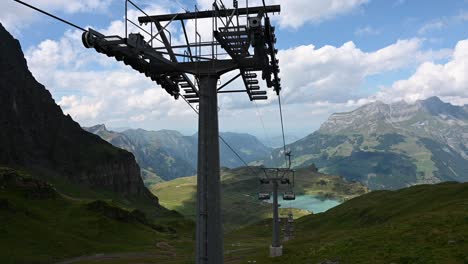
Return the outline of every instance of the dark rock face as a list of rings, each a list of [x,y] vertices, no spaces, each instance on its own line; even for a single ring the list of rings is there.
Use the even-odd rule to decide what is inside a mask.
[[[22,192],[26,198],[35,200],[40,199],[55,199],[58,195],[54,187],[48,183],[42,180],[24,177],[18,174],[15,170],[7,168],[0,168],[0,188],[14,189]]]
[[[96,136],[81,129],[80,125],[72,120],[70,116],[65,116],[45,87],[36,81],[28,69],[19,42],[10,35],[0,23],[0,164],[26,167],[33,169],[42,168],[56,172],[74,183],[82,184],[94,188],[105,188],[124,195],[141,196],[147,197],[157,202],[157,198],[151,195],[144,185],[140,175],[140,170],[132,154],[126,151],[114,147],[110,144]]]

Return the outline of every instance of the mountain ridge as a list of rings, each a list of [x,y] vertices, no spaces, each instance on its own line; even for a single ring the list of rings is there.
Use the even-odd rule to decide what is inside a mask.
[[[321,125],[320,129],[300,140],[288,145],[294,156],[293,166],[300,167],[316,164],[323,172],[341,175],[348,179],[361,181],[372,189],[397,189],[421,183],[437,183],[443,181],[468,181],[468,113],[464,107],[453,105],[443,102],[438,97],[432,97],[427,99],[409,103],[402,101],[396,103],[388,104],[379,101],[367,104],[349,112],[332,114],[328,120]],[[282,149],[275,149],[270,157],[265,158],[264,163],[270,166],[277,166],[284,165]]]
[[[118,147],[123,148],[133,153],[142,168],[142,174],[147,185],[158,182],[157,178],[161,178],[164,180],[171,180],[177,178],[195,175],[197,166],[198,134],[196,133],[190,136],[186,136],[175,130],[165,130],[152,131],[141,129],[130,129],[120,132],[108,131],[105,125],[101,124],[95,126],[83,128],[87,131],[98,135],[105,140]],[[248,163],[258,160],[268,154],[272,150],[255,137],[247,133],[221,132],[220,134],[243,158]],[[220,146],[221,166],[232,168],[245,165],[232,152],[225,144],[221,143]]]

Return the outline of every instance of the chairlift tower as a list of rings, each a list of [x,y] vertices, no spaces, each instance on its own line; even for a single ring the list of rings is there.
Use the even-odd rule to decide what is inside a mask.
[[[293,239],[294,237],[294,220],[292,212],[290,212],[287,218],[284,218],[285,221],[284,226],[284,236],[283,241],[289,241]]]
[[[176,99],[181,98],[191,104],[198,104],[199,119],[198,126],[198,156],[196,246],[196,264],[223,264],[223,234],[221,216],[220,169],[219,146],[218,112],[217,93],[246,93],[251,101],[267,99],[267,92],[260,89],[257,73],[260,72],[262,79],[266,81],[266,87],[273,88],[278,96],[281,89],[279,74],[279,62],[276,57],[277,53],[275,31],[267,14],[280,12],[280,5],[239,8],[236,0],[232,9],[227,9],[221,1],[215,0],[211,10],[158,15],[148,15],[131,0],[125,0],[125,7],[136,8],[143,13],[136,23],[125,17],[126,23],[125,36],[106,36],[92,29],[87,30],[82,37],[84,46],[95,50],[124,63],[157,83]],[[195,29],[195,41],[189,41],[185,22],[191,20],[197,29],[197,20],[211,18],[213,35],[209,41],[202,41],[200,34]],[[171,34],[167,26],[179,21],[187,43],[180,45],[172,45]],[[221,75],[234,70],[239,70],[239,74],[218,88],[218,81]],[[226,90],[226,86],[239,77],[242,78],[244,89]],[[128,33],[127,22],[140,29],[138,33]],[[228,57],[218,56],[218,48],[224,50]],[[202,54],[202,50],[211,50],[206,54]],[[159,41],[162,45],[153,45]],[[142,28],[145,25],[151,29]],[[187,75],[193,75],[193,79]]]
[[[260,182],[262,185],[267,184],[271,184],[271,187],[273,195],[272,200],[273,198],[272,207],[273,215],[272,242],[270,248],[270,257],[275,257],[282,256],[282,250],[283,248],[280,241],[280,225],[278,197],[278,193],[279,185],[288,185],[288,190],[283,193],[283,200],[295,200],[295,193],[291,191],[292,188],[290,187],[294,185],[294,170],[287,168],[262,168],[263,174],[260,178]],[[258,192],[258,200],[270,200],[270,191],[266,192]]]

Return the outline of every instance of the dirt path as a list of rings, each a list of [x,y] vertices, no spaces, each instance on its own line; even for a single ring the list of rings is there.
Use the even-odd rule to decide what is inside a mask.
[[[127,259],[141,258],[152,257],[161,257],[161,255],[153,253],[145,252],[134,252],[132,253],[118,253],[106,254],[102,253],[93,255],[77,257],[60,262],[56,263],[57,264],[71,264],[78,263],[84,261],[91,261],[108,260],[117,259],[115,260],[122,259],[120,260]]]
[[[158,242],[156,245],[157,248],[161,249],[161,252],[140,252],[118,253],[102,253],[91,255],[77,257],[62,261],[55,264],[70,264],[79,263],[85,261],[95,261],[118,260],[129,260],[149,258],[153,259],[168,258],[173,258],[177,256],[174,247],[166,242]]]

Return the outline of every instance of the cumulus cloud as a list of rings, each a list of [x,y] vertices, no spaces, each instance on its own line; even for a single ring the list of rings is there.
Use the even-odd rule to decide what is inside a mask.
[[[462,105],[468,103],[468,75],[466,74],[468,70],[468,40],[462,40],[457,43],[450,60],[444,64],[439,64],[429,61],[421,64],[413,75],[407,79],[395,82],[392,86],[382,89],[376,96],[376,98],[399,100],[413,101],[426,98],[432,96],[438,96],[449,102]]]
[[[81,34],[77,31],[67,31],[62,38],[55,40],[45,40],[26,52],[28,63],[34,75],[50,89],[55,96],[64,95],[56,98],[66,113],[70,114],[83,125],[89,125],[105,122],[112,126],[131,126],[151,128],[173,128],[190,126],[196,128],[196,119],[192,110],[181,100],[175,101],[162,89],[143,75],[136,72],[111,58],[83,48],[80,40]],[[284,103],[289,104],[285,111],[288,120],[293,120],[298,129],[312,119],[318,124],[331,112],[349,110],[376,99],[360,91],[367,77],[400,69],[410,69],[423,63],[417,71],[430,72],[423,75],[434,75],[446,66],[426,61],[436,61],[453,55],[453,62],[462,51],[422,51],[423,40],[415,38],[401,40],[377,50],[366,52],[357,47],[353,42],[347,42],[340,46],[322,46],[306,45],[280,51],[278,55],[280,60],[283,89]],[[225,123],[221,122],[221,128],[226,126],[229,131],[241,121],[247,131],[250,127],[258,129],[258,120],[245,118],[253,115],[255,106],[247,98],[245,94],[219,95],[220,120],[231,120]],[[257,104],[266,117],[265,122],[277,123],[277,107],[273,91],[268,89],[270,101],[259,101]],[[101,33],[123,35],[125,24],[121,21],[112,21],[107,28],[98,29]],[[410,85],[397,84],[378,93],[380,97],[390,96],[392,91],[403,96]],[[166,13],[178,10],[169,10],[162,6],[152,5],[145,8],[150,13]],[[323,16],[319,18],[304,18],[295,24],[324,21],[330,17]],[[211,23],[197,25],[202,33],[208,36],[211,31]],[[349,1],[348,11],[366,3],[366,1]],[[173,43],[185,42],[180,31],[175,31]],[[241,89],[244,85],[238,79],[229,86],[233,89]],[[190,37],[194,35],[196,25],[188,23],[187,28]],[[224,83],[237,72],[232,72],[222,77],[221,82]],[[129,17],[136,18],[139,14],[132,10]],[[439,83],[446,83],[449,78],[444,75]],[[321,2],[326,7],[334,1]],[[426,69],[430,63],[436,68],[430,70]],[[330,11],[333,16],[342,13]],[[458,93],[447,93],[446,96],[453,96]],[[302,1],[290,1],[299,5]],[[295,27],[284,23],[284,27]],[[339,3],[333,9],[339,9]],[[300,115],[294,114],[298,112],[305,113]],[[418,88],[413,88],[415,94]]]
[[[286,102],[295,103],[318,101],[327,101],[337,103],[342,103],[352,99],[357,99],[365,95],[360,92],[360,88],[365,81],[366,77],[403,68],[415,66],[420,62],[430,59],[445,57],[447,52],[421,52],[421,39],[410,39],[408,40],[399,40],[393,44],[373,52],[365,52],[356,47],[353,42],[348,42],[339,47],[329,46],[317,48],[313,45],[301,46],[279,52],[280,63],[282,68],[283,84]]]
[[[193,120],[192,110],[181,100],[175,101],[162,89],[147,78],[111,58],[83,48],[80,39],[80,31],[67,31],[60,40],[45,40],[26,52],[27,59],[32,72],[42,82],[56,95],[63,94],[67,95],[57,99],[65,112],[69,113],[81,123],[87,125],[102,122],[113,122],[117,125],[139,124],[153,120],[170,120],[174,118],[185,120]],[[408,40],[400,40],[384,48],[371,52],[365,52],[356,47],[353,42],[348,42],[339,47],[329,46],[318,48],[313,45],[301,46],[279,52],[278,56],[281,64],[285,103],[306,105],[312,114],[318,112],[325,102],[331,109],[346,109],[351,105],[355,106],[363,103],[359,88],[365,81],[365,77],[413,65],[430,58],[441,56],[441,54],[420,51],[422,42],[419,38]],[[219,103],[222,114],[245,114],[255,107],[247,98],[246,94],[229,94],[228,96],[220,95]],[[259,108],[266,109],[274,106],[276,97],[272,89],[268,89],[270,101],[258,101]],[[122,30],[122,24],[115,20],[108,27],[99,30],[108,34]],[[240,79],[230,84],[230,89],[241,89],[243,85]],[[237,72],[231,72],[220,79],[223,84]]]
[[[88,97],[82,97],[80,98],[75,95],[69,96],[63,96],[58,104],[63,108],[68,110],[67,113],[71,115],[75,118],[79,120],[94,119],[98,116],[99,113],[102,108],[103,104],[101,100],[95,100]]]
[[[269,5],[276,4],[281,4],[281,16],[275,16],[274,19],[279,23],[281,27],[296,29],[307,23],[317,23],[354,11],[358,8],[369,2],[369,0],[316,0],[312,1],[308,0],[274,0],[265,2]],[[198,4],[202,10],[211,9],[213,1],[211,0],[198,0]],[[263,1],[256,0],[249,1],[249,6],[261,6]],[[240,0],[239,5],[244,4]]]
[[[63,96],[56,98],[65,113],[69,113],[74,118],[83,125],[90,125],[103,122],[110,122],[116,126],[133,124],[137,126],[142,122],[154,120],[158,117],[167,121],[170,114],[181,118],[188,117],[192,118],[188,108],[182,100],[176,101],[154,82],[112,58],[97,53],[93,50],[84,48],[81,43],[81,32],[75,30],[66,32],[63,37],[58,40],[45,40],[25,52],[29,68],[36,78],[50,90],[55,97],[62,94]],[[109,28],[104,30],[112,30],[112,23]],[[158,109],[165,109],[159,113]]]
[[[282,4],[283,11],[278,20],[282,27],[298,28],[307,23],[318,23],[352,11],[368,2],[368,0],[320,0],[316,1],[304,0],[287,0],[285,1],[274,1]]]
[[[27,3],[49,12],[63,12],[69,14],[91,12],[104,12],[108,10],[108,8],[113,0],[86,0],[74,1],[52,0],[29,0]],[[0,1],[0,21],[7,29],[15,33],[19,33],[21,28],[31,25],[34,22],[41,18],[43,15],[31,9],[11,0]]]

